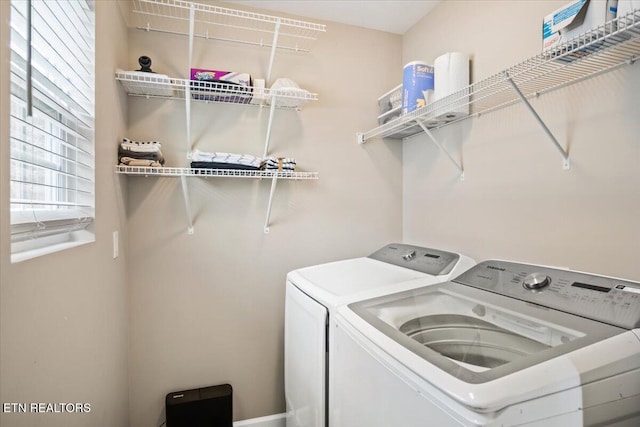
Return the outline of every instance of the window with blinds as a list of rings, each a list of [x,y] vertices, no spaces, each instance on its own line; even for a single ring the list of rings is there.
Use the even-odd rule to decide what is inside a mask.
[[[92,226],[95,206],[94,182],[95,56],[95,23],[94,2],[90,0],[11,0],[10,67],[10,194],[12,261],[17,261],[93,240]]]

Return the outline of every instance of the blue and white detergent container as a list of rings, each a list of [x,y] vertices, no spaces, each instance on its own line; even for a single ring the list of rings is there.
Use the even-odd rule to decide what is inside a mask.
[[[434,68],[422,61],[413,61],[406,64],[403,69],[402,100],[402,114],[406,114],[426,105],[431,101],[429,98],[434,89]]]

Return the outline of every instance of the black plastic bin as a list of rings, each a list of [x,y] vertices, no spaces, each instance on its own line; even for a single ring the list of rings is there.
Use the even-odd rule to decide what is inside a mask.
[[[166,395],[166,427],[232,427],[232,387],[228,384],[223,384],[202,388],[173,392]]]

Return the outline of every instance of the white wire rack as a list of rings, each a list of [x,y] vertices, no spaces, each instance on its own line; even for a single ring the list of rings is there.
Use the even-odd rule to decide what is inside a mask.
[[[404,138],[429,129],[436,129],[475,116],[487,113],[593,76],[636,61],[640,55],[640,10],[635,10],[628,14],[606,23],[551,50],[546,51],[488,78],[484,79],[448,96],[366,132],[358,134],[358,142],[363,143],[375,137]],[[459,110],[461,106],[469,106],[469,115],[449,114],[449,112]],[[568,157],[562,149],[566,169]]]
[[[246,170],[224,169],[191,168],[169,167],[144,167],[115,165],[115,173],[120,174],[139,176],[188,177],[201,177],[205,178],[210,177],[233,178],[249,178],[253,179],[272,178],[294,180],[318,180],[318,172],[294,171],[262,170]]]
[[[304,103],[318,100],[318,95],[304,90],[256,88],[224,83],[200,81],[195,81],[184,79],[169,78],[165,76],[147,73],[116,71],[115,77],[123,86],[129,95],[149,98],[184,99],[188,95],[192,101],[257,105],[275,102],[276,108],[300,109]]]
[[[140,29],[186,35],[190,34],[190,16],[193,9],[194,19],[193,37],[269,47],[300,52],[307,52],[320,33],[326,32],[325,25],[261,14],[180,0],[133,0],[132,16],[136,27]],[[276,32],[277,43],[273,43]]]

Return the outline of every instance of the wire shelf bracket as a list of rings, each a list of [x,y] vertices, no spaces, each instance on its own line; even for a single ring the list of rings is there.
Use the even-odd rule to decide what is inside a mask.
[[[563,170],[570,170],[570,158],[568,154],[564,149],[539,115],[519,88],[507,71],[504,71],[504,75],[506,79],[510,84],[513,90],[517,95],[530,113],[542,128],[545,133],[563,157]]]
[[[460,180],[463,181],[464,179],[464,171],[463,166],[456,161],[448,150],[437,140],[433,134],[428,128],[420,119],[415,119],[416,123],[421,127],[424,132],[429,138],[447,157],[450,161],[460,173]]]
[[[267,234],[270,232],[270,217],[272,209],[272,203],[275,192],[276,187],[278,178],[275,174],[272,179],[271,187],[269,197],[267,210],[265,222],[264,227],[264,233]]]
[[[278,40],[281,24],[281,20],[277,18],[277,21],[275,25],[272,45],[267,73],[266,84],[270,86],[271,84],[271,74],[275,57]]]
[[[188,223],[187,233],[190,235],[194,234],[193,218],[192,213],[186,176],[182,175],[181,177],[181,182],[183,195]]]
[[[270,140],[275,110],[276,104],[276,96],[272,96],[270,109],[269,113],[268,124],[266,133],[265,144],[263,155],[263,159],[267,157]]]

